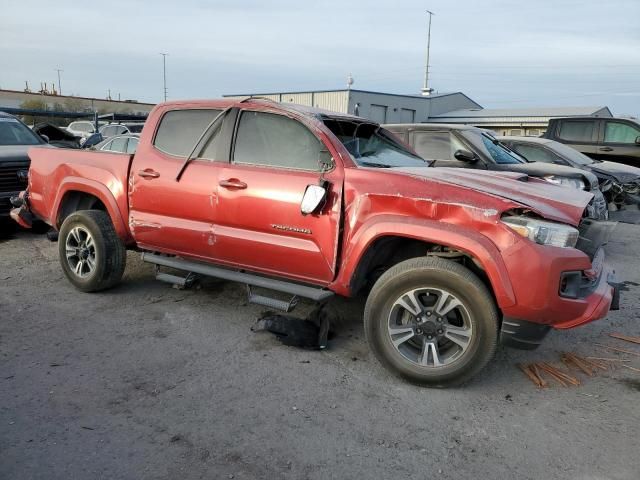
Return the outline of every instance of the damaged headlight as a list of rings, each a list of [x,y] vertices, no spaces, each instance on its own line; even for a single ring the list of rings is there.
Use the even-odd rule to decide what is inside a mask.
[[[571,178],[553,175],[543,176],[543,179],[549,182],[557,185],[566,186],[578,189],[584,190],[586,187],[585,183],[580,179],[575,178]]]
[[[575,247],[578,239],[579,233],[577,229],[568,225],[536,219],[523,216],[508,216],[502,218],[502,222],[517,233],[539,244],[559,247],[570,248]]]

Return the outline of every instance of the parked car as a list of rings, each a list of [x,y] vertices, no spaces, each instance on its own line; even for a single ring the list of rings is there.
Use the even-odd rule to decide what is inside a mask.
[[[99,130],[102,135],[105,139],[116,135],[133,134],[139,134],[142,130],[144,123],[140,122],[133,123],[110,123],[102,126]]]
[[[588,208],[588,218],[603,220],[608,218],[608,211],[605,199],[599,188],[597,176],[587,171],[567,166],[528,161],[500,143],[489,131],[471,126],[451,124],[404,124],[384,125],[388,129],[413,148],[423,159],[432,160],[435,167],[449,167],[499,171],[509,171],[523,173],[559,185],[587,191],[595,195]]]
[[[494,355],[497,342],[534,349],[550,329],[573,328],[606,316],[610,308],[617,308],[618,290],[600,247],[612,225],[583,218],[592,193],[557,186],[519,173],[429,167],[428,163],[377,124],[358,117],[258,99],[186,101],[159,104],[151,112],[134,155],[99,152],[32,149],[29,187],[14,203],[13,218],[27,227],[33,217],[42,219],[59,231],[59,251],[63,273],[77,289],[91,293],[119,284],[125,268],[126,248],[143,250],[143,261],[185,272],[186,278],[160,271],[157,278],[184,285],[193,274],[213,276],[292,295],[290,302],[251,293],[249,301],[288,311],[299,296],[322,302],[334,294],[346,296],[369,292],[364,313],[365,334],[376,357],[391,371],[415,383],[442,386],[463,382],[478,373]]]
[[[544,138],[506,136],[497,138],[511,149],[529,160],[540,162],[569,166],[589,171],[598,177],[600,188],[612,210],[619,210],[624,209],[629,205],[640,205],[640,168],[618,163],[601,160],[595,160],[564,144]]]
[[[135,153],[139,140],[139,134],[129,134],[127,135],[119,135],[108,138],[95,146],[95,150],[125,153]]]
[[[563,143],[594,159],[605,160],[627,164],[633,166],[640,167],[640,123],[637,119],[592,117],[552,118],[543,137]]]
[[[45,145],[45,141],[17,118],[4,112],[0,112],[0,234],[6,232],[13,224],[10,220],[9,215],[11,208],[10,198],[17,195],[26,188],[30,161],[26,151],[31,147]]]
[[[79,121],[75,121],[70,123],[66,128],[70,133],[83,140],[87,138],[93,134],[97,132],[94,122],[83,120]]]
[[[63,148],[81,148],[79,138],[64,129],[48,123],[39,123],[32,127],[33,131],[47,141],[52,146]]]

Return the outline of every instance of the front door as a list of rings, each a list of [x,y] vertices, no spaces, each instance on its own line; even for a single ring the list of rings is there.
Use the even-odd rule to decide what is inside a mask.
[[[636,139],[640,139],[640,126],[627,122],[609,119],[600,121],[604,124],[602,130],[602,140],[597,148],[601,159],[616,161],[634,166],[640,166],[640,144],[636,143]]]
[[[484,162],[480,161],[473,163],[457,160],[454,155],[457,150],[464,150],[471,151],[471,149],[449,131],[415,130],[410,132],[410,143],[414,149],[423,159],[435,161],[434,166],[439,167],[468,168],[485,168]]]
[[[335,278],[338,242],[343,173],[341,165],[337,165],[323,177],[330,182],[328,200],[320,212],[304,216],[301,212],[301,202],[307,185],[318,184],[320,180],[319,161],[324,146],[314,134],[298,120],[278,114],[246,110],[241,112],[237,125],[231,161],[220,171],[215,231],[215,251],[217,259],[229,265],[270,274],[279,275],[318,284],[327,284]]]

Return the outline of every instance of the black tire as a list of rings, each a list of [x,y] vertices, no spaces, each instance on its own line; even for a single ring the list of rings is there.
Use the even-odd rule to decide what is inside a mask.
[[[482,281],[463,265],[437,257],[418,257],[398,263],[383,274],[374,285],[367,299],[364,315],[365,334],[370,347],[377,358],[388,370],[412,383],[423,386],[440,387],[454,386],[464,383],[480,372],[493,357],[496,350],[499,326],[498,311],[492,296]],[[468,322],[466,347],[458,346],[442,335],[434,341],[439,351],[438,341],[451,348],[459,348],[458,357],[451,356],[448,364],[423,366],[423,358],[428,363],[431,350],[411,342],[427,342],[424,328],[419,331],[422,335],[412,337],[408,344],[403,340],[404,353],[393,343],[391,329],[397,327],[396,318],[411,318],[414,322],[430,320],[417,327],[425,327],[429,323],[430,335],[434,333],[431,329],[450,324],[446,316],[459,315],[458,311],[465,313],[462,323]],[[451,293],[450,297],[463,306],[441,316],[435,313],[435,307],[426,307],[418,318],[407,311],[401,313],[406,317],[398,317],[398,312],[403,310],[398,304],[399,299],[406,299],[407,292],[422,292],[424,288],[428,293],[413,293],[414,298],[430,299],[428,289]],[[418,360],[409,359],[407,355],[413,348],[419,356]],[[461,328],[451,325],[451,332]],[[439,322],[446,323],[435,324],[436,316]],[[407,325],[398,325],[406,330]],[[427,319],[426,314],[434,316]]]
[[[14,234],[17,230],[17,223],[10,218],[0,218],[0,239],[8,238]]]
[[[69,215],[64,221],[60,230],[58,243],[60,260],[64,273],[72,284],[78,289],[85,292],[94,292],[111,288],[120,282],[126,266],[126,250],[122,242],[116,233],[110,218],[106,212],[98,210],[82,210]],[[85,269],[80,268],[81,272],[77,273],[73,267],[74,259],[81,260],[79,254],[67,259],[67,246],[79,243],[74,240],[73,232],[87,232],[92,239],[93,253],[92,269],[87,262]]]

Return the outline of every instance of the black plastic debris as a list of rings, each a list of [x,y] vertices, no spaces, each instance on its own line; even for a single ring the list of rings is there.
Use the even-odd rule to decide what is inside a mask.
[[[326,349],[330,335],[330,321],[328,316],[324,310],[320,308],[311,313],[308,319],[297,318],[292,316],[279,314],[272,312],[264,312],[262,316],[251,329],[254,332],[266,330],[272,333],[285,345],[309,349]]]

